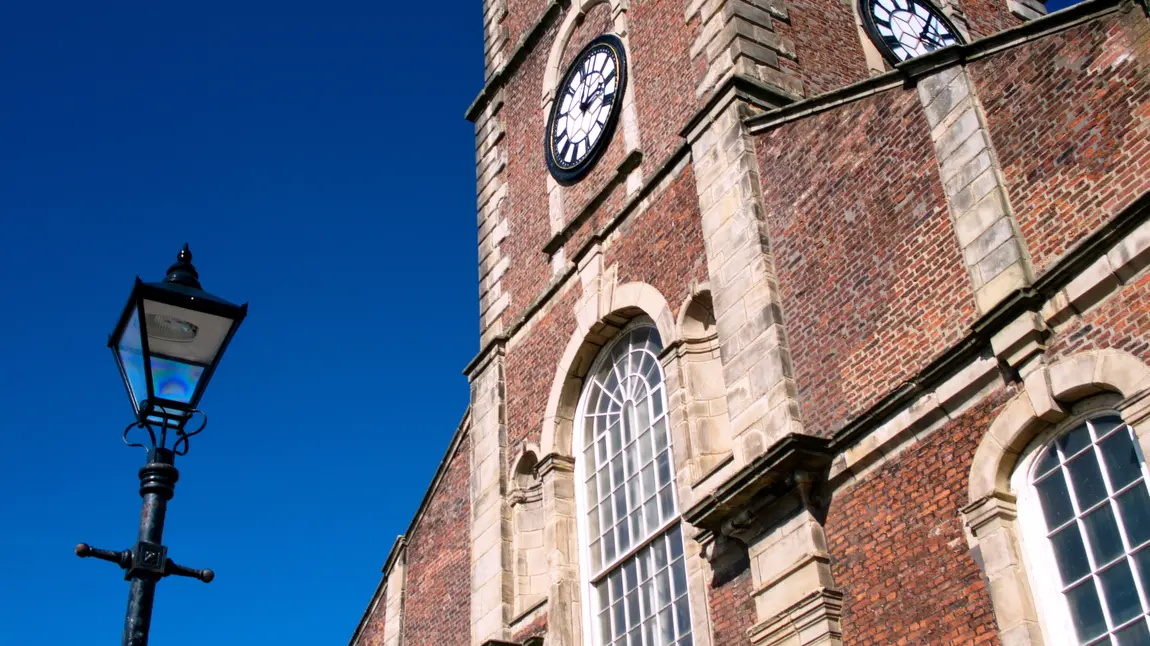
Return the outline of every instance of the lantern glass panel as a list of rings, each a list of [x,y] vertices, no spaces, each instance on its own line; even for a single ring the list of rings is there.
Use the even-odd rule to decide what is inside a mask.
[[[204,367],[192,364],[180,362],[156,356],[151,356],[151,367],[153,386],[153,391],[156,397],[173,401],[184,404],[190,404],[204,371]]]
[[[148,397],[139,323],[139,319],[134,312],[120,337],[116,351],[135,405],[137,410]]]
[[[235,321],[229,318],[146,299],[143,302],[145,324],[148,336],[149,351],[153,358],[162,357],[176,361],[183,365],[196,364],[203,366],[211,365],[216,359]],[[157,387],[156,394],[161,395]]]

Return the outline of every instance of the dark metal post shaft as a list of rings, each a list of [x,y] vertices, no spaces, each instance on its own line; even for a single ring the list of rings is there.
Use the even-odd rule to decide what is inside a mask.
[[[138,563],[157,562],[157,570],[142,568],[131,568],[127,575],[131,580],[128,606],[123,637],[123,646],[147,646],[156,585],[167,559],[162,546],[162,538],[168,500],[174,495],[174,487],[179,475],[174,465],[174,453],[169,449],[158,448],[149,452],[149,460],[139,471],[140,483],[140,494],[143,500],[138,538],[136,559]]]

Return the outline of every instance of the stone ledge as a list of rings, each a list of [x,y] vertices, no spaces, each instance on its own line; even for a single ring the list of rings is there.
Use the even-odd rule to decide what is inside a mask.
[[[577,215],[573,218],[543,246],[543,252],[552,257],[599,208],[614,189],[625,181],[630,174],[640,166],[644,154],[639,150],[632,150],[618,164],[613,175],[604,183]]]
[[[1135,0],[1090,0],[971,43],[951,46],[899,64],[893,70],[826,93],[771,110],[746,121],[750,134],[757,134],[797,119],[866,98],[877,93],[914,84],[922,77],[1023,44],[1036,39],[1119,10],[1123,7],[1134,7]]]
[[[744,511],[748,502],[760,494],[766,492],[780,498],[797,486],[792,477],[797,470],[821,474],[829,465],[832,455],[829,450],[830,440],[806,435],[788,434],[726,481],[720,484],[708,495],[683,513],[683,518],[692,525],[713,534],[719,534],[724,521]]]
[[[745,632],[754,646],[772,646],[784,644],[809,644],[824,640],[833,643],[841,643],[842,636],[840,623],[843,606],[843,592],[834,589],[822,588],[812,592],[776,616],[756,624]]]

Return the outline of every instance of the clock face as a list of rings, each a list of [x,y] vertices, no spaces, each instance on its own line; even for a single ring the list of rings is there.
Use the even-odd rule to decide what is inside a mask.
[[[556,94],[547,126],[546,147],[547,163],[552,174],[560,183],[572,183],[589,170],[609,143],[621,109],[626,79],[626,57],[621,40],[616,36],[607,34],[595,39],[582,50],[562,79]]]
[[[927,2],[920,0],[862,0],[864,24],[869,35],[892,65],[962,41],[953,25],[943,13]]]

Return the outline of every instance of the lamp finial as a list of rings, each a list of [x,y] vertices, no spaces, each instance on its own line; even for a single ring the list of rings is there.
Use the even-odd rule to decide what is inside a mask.
[[[198,289],[202,288],[198,278],[198,273],[192,262],[192,255],[188,243],[185,243],[183,247],[178,254],[176,262],[169,267],[164,281]]]

